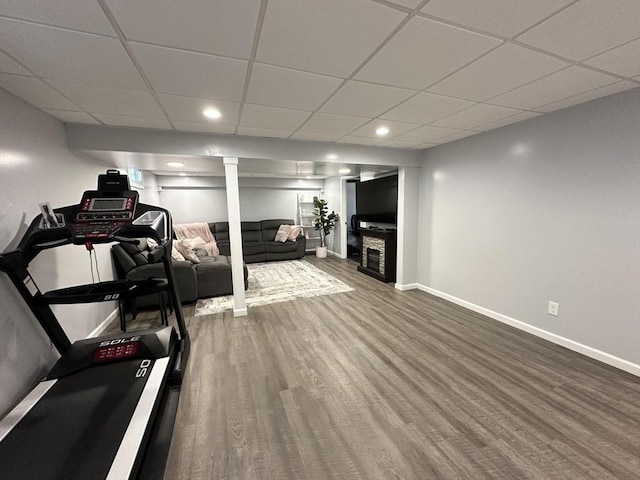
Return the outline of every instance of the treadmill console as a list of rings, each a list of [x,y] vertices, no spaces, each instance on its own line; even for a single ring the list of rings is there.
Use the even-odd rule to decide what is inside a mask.
[[[79,209],[75,216],[73,232],[75,239],[91,241],[105,239],[124,226],[133,221],[139,192],[128,190],[119,192],[85,191]]]

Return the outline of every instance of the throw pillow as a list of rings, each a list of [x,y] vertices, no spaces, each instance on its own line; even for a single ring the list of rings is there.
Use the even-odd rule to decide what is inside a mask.
[[[183,241],[192,249],[194,249],[198,247],[202,247],[206,242],[202,237],[198,236],[190,239],[185,239],[181,240]]]
[[[185,261],[185,259],[183,255],[177,250],[175,244],[172,247],[172,251],[171,255],[173,260],[178,261]]]
[[[304,228],[300,225],[294,225],[290,226],[290,232],[288,238],[288,240],[292,241],[296,241],[297,237],[302,233],[303,229]]]
[[[287,241],[289,237],[291,226],[292,225],[286,225],[282,224],[279,228],[274,240],[283,243]]]
[[[205,249],[208,255],[212,256],[216,256],[220,255],[219,249],[217,245],[217,242],[215,240],[204,244],[201,248]]]
[[[173,241],[176,248],[185,258],[193,263],[200,263],[200,261],[196,254],[192,250],[189,246],[188,241],[184,240]]]

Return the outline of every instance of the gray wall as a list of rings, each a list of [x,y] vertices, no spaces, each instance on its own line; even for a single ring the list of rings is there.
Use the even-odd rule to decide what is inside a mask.
[[[419,258],[418,281],[424,288],[494,313],[496,317],[523,323],[525,328],[569,343],[571,348],[602,358],[610,356],[639,366],[640,360],[640,89],[636,89],[425,151],[420,186]],[[560,303],[560,317],[546,314],[548,300]]]
[[[0,251],[14,249],[31,220],[39,213],[38,203],[47,202],[56,207],[78,203],[84,190],[96,189],[98,173],[104,173],[106,167],[76,156],[66,148],[62,123],[30,106],[0,89]],[[30,390],[52,364],[56,357],[47,339],[4,273],[0,275],[0,390],[0,417]],[[68,246],[43,252],[31,263],[30,272],[41,291],[82,283],[91,283],[90,265],[87,251],[82,247]],[[58,306],[54,309],[71,340],[85,337],[114,310],[115,305],[110,302],[84,305]],[[113,279],[108,246],[96,246],[102,280]]]
[[[157,176],[157,183],[162,189],[160,196],[160,205],[171,211],[174,223],[214,222],[228,220],[225,181],[224,177],[179,177]],[[302,193],[311,197],[319,194],[324,185],[324,181],[312,180],[268,179],[259,178],[239,178],[240,210],[242,221],[254,221],[280,218],[297,220],[297,194]]]

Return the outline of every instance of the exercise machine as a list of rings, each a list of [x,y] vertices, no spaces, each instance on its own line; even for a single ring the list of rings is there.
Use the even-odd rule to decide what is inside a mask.
[[[183,374],[188,358],[190,342],[183,316],[171,260],[172,220],[168,210],[138,202],[138,192],[130,190],[128,177],[110,169],[106,174],[99,175],[97,190],[85,191],[80,204],[44,211],[33,220],[16,250],[0,255],[0,270],[5,272],[61,356],[46,377],[0,422],[0,476],[3,480],[88,479],[124,480],[129,479],[162,479],[173,430]],[[153,253],[155,262],[163,262],[166,278],[151,278],[138,282],[120,280],[100,282],[41,292],[27,269],[29,265],[41,251],[70,244],[83,246],[91,250],[95,244],[119,241],[136,243],[138,238],[152,238],[160,245]],[[171,326],[89,338],[71,343],[49,305],[115,301],[157,292],[166,292],[173,308],[177,330]]]

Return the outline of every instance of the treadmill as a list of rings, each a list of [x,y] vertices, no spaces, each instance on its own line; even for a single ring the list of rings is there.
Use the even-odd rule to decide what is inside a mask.
[[[138,192],[130,190],[128,178],[113,169],[98,177],[98,190],[85,191],[80,204],[55,209],[45,218],[40,214],[33,220],[17,249],[0,255],[0,270],[6,273],[61,356],[46,377],[0,422],[0,478],[4,480],[106,479],[111,480],[144,479],[162,479],[168,454],[183,376],[188,357],[190,342],[183,316],[171,260],[172,236],[172,220],[168,210],[138,202]],[[142,237],[154,238],[160,247],[153,251],[154,261],[163,263],[167,278],[151,278],[138,282],[119,280],[80,285],[42,293],[28,271],[28,265],[41,251],[69,244],[81,245],[91,250],[94,244],[118,241],[136,243]],[[86,339],[71,343],[49,305],[126,300],[136,296],[168,291],[178,330],[171,326]]]

